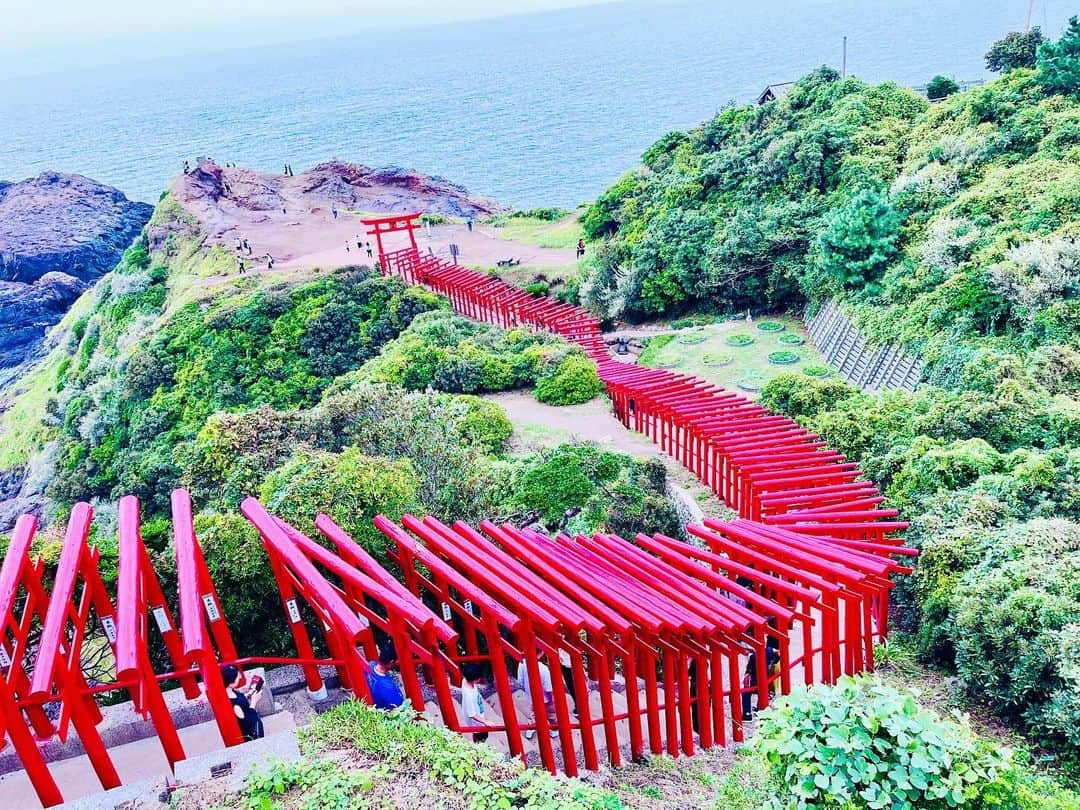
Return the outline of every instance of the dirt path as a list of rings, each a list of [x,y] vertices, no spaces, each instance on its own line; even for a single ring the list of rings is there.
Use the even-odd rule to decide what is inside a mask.
[[[367,235],[358,215],[341,213],[335,218],[328,209],[315,209],[291,212],[260,212],[260,217],[238,222],[220,237],[211,241],[235,252],[237,239],[245,239],[251,247],[251,255],[241,252],[248,270],[265,272],[267,253],[275,258],[274,271],[314,267],[327,269],[350,264],[370,264],[377,259],[377,244]],[[513,242],[499,237],[493,229],[475,225],[471,232],[462,222],[419,229],[417,236],[420,251],[450,258],[450,244],[458,244],[460,264],[494,266],[500,261],[513,258],[531,266],[558,267],[574,263],[574,250],[547,248]],[[390,237],[386,248],[393,249],[408,244],[403,237]],[[368,255],[367,246],[370,242],[372,255]]]
[[[594,442],[610,449],[637,456],[652,457],[663,457],[656,445],[645,437],[627,430],[615,417],[607,400],[599,397],[580,405],[557,407],[540,403],[529,393],[515,391],[486,395],[485,398],[500,404],[518,432],[518,441],[526,445],[543,444],[545,438],[557,441],[577,440]],[[543,430],[529,430],[530,427],[538,427]]]

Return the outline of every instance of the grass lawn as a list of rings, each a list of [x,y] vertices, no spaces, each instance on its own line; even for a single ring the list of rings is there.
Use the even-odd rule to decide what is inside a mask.
[[[654,337],[639,358],[639,364],[668,369],[695,376],[733,390],[739,390],[751,397],[756,397],[761,386],[780,373],[797,372],[815,365],[825,365],[822,357],[813,347],[801,322],[793,317],[780,316],[755,321],[751,325],[739,320],[687,329]],[[790,365],[778,365],[769,361],[769,354],[780,351],[793,352],[799,359]],[[785,329],[777,332],[765,332],[758,325],[771,321],[782,323]],[[737,335],[750,337],[754,342],[743,346],[732,346],[727,342]],[[804,342],[800,345],[786,345],[780,341],[783,335],[795,335]]]
[[[549,282],[561,281],[565,282],[579,274],[579,264],[555,265],[535,265],[523,264],[510,267],[493,267],[486,265],[467,265],[472,269],[488,273],[509,283],[523,288],[538,280],[541,276]],[[552,294],[558,290],[552,289]]]
[[[576,212],[554,222],[532,217],[508,217],[500,216],[481,223],[485,228],[492,228],[500,238],[543,248],[564,249],[573,249],[584,235]]]
[[[0,468],[5,469],[25,464],[32,453],[36,452],[51,436],[54,431],[42,425],[48,400],[56,393],[58,368],[63,353],[57,347],[44,362],[28,375],[14,383],[12,393],[16,394],[9,410],[0,416]]]

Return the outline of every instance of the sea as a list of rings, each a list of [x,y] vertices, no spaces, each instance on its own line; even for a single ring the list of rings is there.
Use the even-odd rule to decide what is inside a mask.
[[[846,71],[870,81],[892,80],[910,86],[924,85],[935,73],[970,82],[988,78],[982,56],[993,41],[1024,26],[1029,0],[638,0],[469,22],[367,31],[331,39],[214,49],[219,37],[207,37],[206,50],[139,61],[65,72],[62,49],[50,73],[0,81],[0,179],[13,181],[48,170],[77,172],[117,187],[133,198],[153,203],[186,161],[203,155],[268,171],[281,171],[286,161],[297,171],[333,158],[376,166],[395,165],[441,176],[518,209],[540,206],[572,207],[591,199],[637,163],[643,151],[665,132],[696,126],[729,103],[750,103],[767,85],[793,80],[824,63],[842,69],[846,36]],[[1076,9],[1074,0],[1035,0],[1032,21],[1056,36]]]

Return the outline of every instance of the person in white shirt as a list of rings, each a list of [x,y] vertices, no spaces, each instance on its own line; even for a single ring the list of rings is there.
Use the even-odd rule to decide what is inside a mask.
[[[485,726],[490,725],[487,718],[485,702],[478,688],[484,684],[484,674],[482,666],[475,662],[469,662],[462,665],[462,705],[466,724],[472,726]],[[487,731],[473,733],[473,741],[479,743],[486,741],[489,735]]]
[[[539,671],[540,691],[548,719],[550,723],[555,723],[557,720],[554,708],[550,668],[541,659],[537,664]],[[534,694],[530,686],[528,668],[524,660],[518,663],[517,678],[526,693],[532,698]],[[536,733],[534,729],[530,729],[525,732],[526,739],[533,739]],[[543,654],[542,650],[536,649],[538,660]],[[550,731],[552,737],[557,736],[557,732],[554,728]]]

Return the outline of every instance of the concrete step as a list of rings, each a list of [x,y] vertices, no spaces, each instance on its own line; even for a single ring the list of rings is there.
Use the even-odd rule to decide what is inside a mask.
[[[157,733],[153,723],[143,717],[134,707],[130,700],[116,705],[102,707],[103,719],[97,728],[104,744],[109,749],[142,739],[157,738]],[[189,700],[180,688],[164,691],[163,696],[178,730],[212,721],[213,715],[208,702],[204,696]],[[39,743],[39,748],[46,762],[50,763],[85,755],[85,749],[73,730],[67,741],[62,743],[57,737]],[[0,752],[0,775],[20,771],[23,766],[13,747],[9,745]],[[263,716],[271,714],[276,710],[272,691],[267,687],[262,690],[255,708]],[[260,668],[247,669],[247,677],[259,676],[266,678],[266,672]]]
[[[134,791],[141,797],[153,797],[165,790],[167,781],[176,781],[157,737],[140,739],[110,748],[109,754],[123,785],[111,791],[103,791],[86,755],[72,757],[50,764],[50,769],[68,806],[78,807],[82,810],[110,810],[132,800],[127,791]],[[203,765],[194,763],[231,761],[245,763],[243,751],[252,751],[250,763],[267,754],[269,737],[291,736],[295,744],[295,724],[291,712],[278,712],[264,718],[266,738],[226,750],[215,722],[203,723],[179,729],[179,734],[187,759],[177,763],[177,777],[189,769],[202,769]],[[0,777],[0,808],[35,808],[41,805],[25,772],[20,770]],[[277,739],[272,745],[286,752],[290,750],[285,740]],[[209,774],[211,765],[205,764],[205,775]]]

